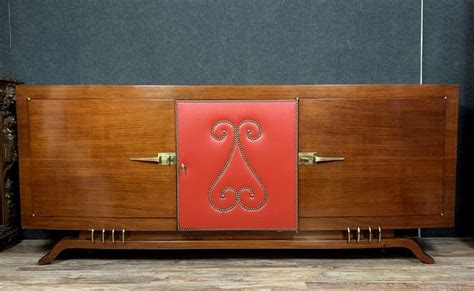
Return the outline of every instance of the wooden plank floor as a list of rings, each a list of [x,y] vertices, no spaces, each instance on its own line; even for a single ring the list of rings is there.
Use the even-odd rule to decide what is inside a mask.
[[[51,246],[51,242],[43,240],[26,240],[15,247],[0,254],[0,287],[10,289],[24,289],[28,288],[49,290],[54,289],[155,289],[159,288],[178,289],[196,288],[205,289],[225,288],[276,289],[303,289],[308,288],[341,289],[368,288],[372,289],[389,288],[460,289],[474,290],[474,239],[435,238],[422,240],[425,251],[435,257],[437,264],[427,265],[420,262],[403,250],[335,251],[310,251],[304,250],[289,251],[148,251],[93,251],[68,251],[51,265],[39,266],[35,263]]]

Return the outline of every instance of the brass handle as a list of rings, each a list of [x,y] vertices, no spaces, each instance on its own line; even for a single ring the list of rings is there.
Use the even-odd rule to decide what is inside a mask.
[[[176,164],[176,153],[172,152],[167,152],[163,153],[159,153],[156,157],[134,157],[130,158],[131,161],[148,162],[152,162],[157,163],[161,165],[172,165]]]
[[[346,159],[343,157],[322,157],[318,156],[316,152],[300,152],[298,155],[298,161],[300,165],[310,165],[319,163],[324,162],[343,161]]]

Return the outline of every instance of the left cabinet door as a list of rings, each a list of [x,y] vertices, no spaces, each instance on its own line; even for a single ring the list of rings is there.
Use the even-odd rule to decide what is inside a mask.
[[[20,96],[18,104],[19,120],[22,214],[22,223],[25,228],[59,229],[122,228],[129,230],[174,230],[176,226],[176,166],[164,166],[152,163],[131,162],[130,157],[149,157],[156,156],[158,152],[175,152],[174,115],[174,104],[173,100],[120,98],[95,99],[75,98],[55,99]]]

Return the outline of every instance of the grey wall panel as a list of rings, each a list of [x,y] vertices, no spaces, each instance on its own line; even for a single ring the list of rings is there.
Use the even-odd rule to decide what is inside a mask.
[[[11,72],[10,69],[10,51],[9,44],[10,46],[9,35],[9,28],[8,5],[8,0],[0,0],[0,76],[10,77]]]
[[[8,0],[0,0],[0,49],[8,48],[9,46],[9,23]]]
[[[0,48],[0,77],[11,77],[10,62],[10,52],[8,48]]]
[[[472,62],[474,55],[473,39],[474,7],[474,1],[470,0],[445,0],[425,1],[424,10],[424,83],[441,83],[462,83],[469,84],[474,80],[469,73],[469,62],[472,67]]]
[[[191,77],[187,70],[179,70],[175,64],[178,62],[187,61],[190,67],[194,65],[191,58],[192,49],[184,56],[179,54],[182,46],[171,41],[172,34],[184,24],[180,23],[174,24],[170,23],[171,13],[170,8],[173,4],[161,1],[120,1],[118,6],[116,1],[109,1],[96,1],[83,6],[82,12],[83,18],[80,35],[82,40],[81,57],[83,80],[84,84],[136,84],[171,83],[179,81],[175,79],[178,75],[183,79]],[[177,60],[178,55],[182,60]]]
[[[474,211],[472,211],[474,204],[474,185],[472,177],[474,170],[474,1],[470,0],[435,0],[425,1],[424,66],[424,81],[434,83],[455,83],[461,85],[461,95],[459,113],[458,170],[456,205],[456,229],[443,232],[444,234],[465,235],[474,235],[472,224],[474,220]],[[431,235],[443,234],[441,232],[426,232]]]
[[[77,84],[81,83],[80,74],[80,22],[80,1],[45,0],[45,1],[11,0],[12,53],[12,69],[14,77],[27,83],[36,84]]]
[[[416,82],[418,78],[419,13],[420,5],[418,0],[397,0],[393,1],[361,0],[303,1],[263,0],[219,1],[211,0],[141,1],[135,0],[73,1],[24,1],[12,0],[15,47],[13,61],[15,76],[29,83],[42,84],[226,84],[302,84],[325,83],[397,83]]]

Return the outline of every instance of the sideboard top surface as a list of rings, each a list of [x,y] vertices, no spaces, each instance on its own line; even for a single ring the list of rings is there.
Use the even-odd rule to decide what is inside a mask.
[[[33,98],[118,98],[190,99],[253,99],[257,98],[262,99],[315,98],[343,98],[347,97],[360,98],[372,98],[396,95],[400,98],[407,97],[435,97],[444,96],[457,97],[459,86],[447,84],[372,84],[368,85],[214,85],[197,86],[193,85],[21,85],[17,86],[17,90],[21,96],[26,96]]]

